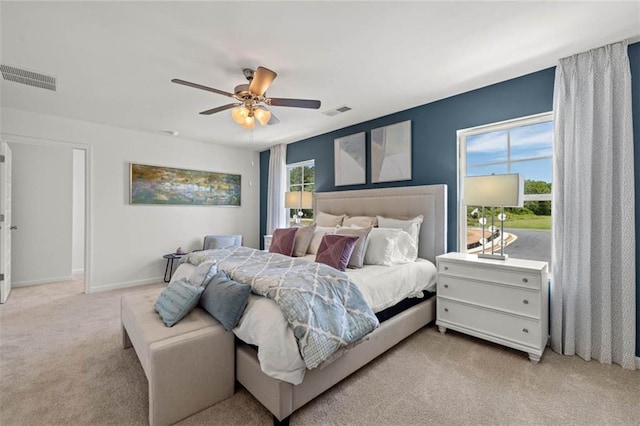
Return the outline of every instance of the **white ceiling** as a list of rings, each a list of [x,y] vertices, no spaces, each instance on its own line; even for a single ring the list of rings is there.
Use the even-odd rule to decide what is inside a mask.
[[[324,2],[105,2],[5,2],[1,2],[1,62],[57,77],[57,93],[2,80],[2,106],[77,119],[148,132],[175,130],[184,138],[255,149],[299,140],[556,65],[559,58],[624,39],[640,40],[640,2]],[[232,121],[228,110],[208,117],[197,114],[201,111],[229,103],[227,97],[170,83],[174,77],[229,91],[245,81],[241,69],[262,65],[279,73],[268,92],[270,96],[321,99],[321,110],[271,107],[281,124],[256,128],[252,144],[250,134]],[[354,110],[331,118],[320,112],[346,104]]]

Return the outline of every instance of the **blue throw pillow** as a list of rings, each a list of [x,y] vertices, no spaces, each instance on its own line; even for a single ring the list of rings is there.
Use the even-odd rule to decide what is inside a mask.
[[[204,290],[204,287],[194,286],[189,284],[185,278],[177,281],[172,282],[162,291],[155,304],[155,308],[161,317],[167,327],[171,327],[179,321],[191,311],[197,305]]]
[[[209,283],[204,291],[200,300],[200,306],[204,309],[221,323],[225,330],[229,331],[235,327],[239,321],[245,309],[251,290],[250,284],[241,283],[231,280],[225,272],[220,269]]]

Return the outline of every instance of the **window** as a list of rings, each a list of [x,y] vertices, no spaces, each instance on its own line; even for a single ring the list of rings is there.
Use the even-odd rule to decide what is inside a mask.
[[[523,208],[505,208],[506,218],[504,225],[505,253],[511,257],[551,262],[551,223],[553,130],[552,113],[537,115],[479,127],[458,131],[459,154],[459,185],[463,184],[465,176],[473,176],[510,173],[520,173],[525,179]],[[459,251],[476,253],[482,250],[480,240],[482,233],[477,206],[463,206],[461,186],[459,186]],[[490,239],[491,233],[485,231],[485,238]],[[490,221],[491,209],[485,212]],[[492,243],[488,242],[484,247],[490,249]],[[494,213],[497,218],[498,208]],[[499,222],[496,217],[496,227]]]
[[[313,160],[287,165],[288,183],[289,181],[288,191],[304,191],[313,192],[315,188],[314,185],[315,175],[314,160]],[[301,224],[306,225],[311,224],[314,219],[313,209],[302,209]],[[294,217],[297,212],[295,209],[289,209],[288,214],[290,227],[295,224]]]

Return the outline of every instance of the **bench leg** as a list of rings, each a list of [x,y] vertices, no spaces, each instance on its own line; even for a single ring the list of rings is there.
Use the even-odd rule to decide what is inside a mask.
[[[124,326],[123,324],[122,327],[122,341],[123,349],[126,349],[132,347],[132,343]]]

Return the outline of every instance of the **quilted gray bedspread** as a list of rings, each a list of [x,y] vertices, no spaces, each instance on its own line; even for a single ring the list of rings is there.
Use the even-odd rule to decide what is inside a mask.
[[[195,252],[185,256],[182,261],[197,265],[206,260],[215,260],[218,264],[218,269],[224,270],[233,280],[250,284],[254,293],[270,298],[278,304],[294,332],[302,358],[309,369],[317,367],[326,361],[330,361],[337,352],[356,343],[379,325],[378,319],[366,302],[357,286],[351,282],[345,273],[323,264],[273,253],[268,253],[245,247],[231,247],[223,249],[218,249]]]

